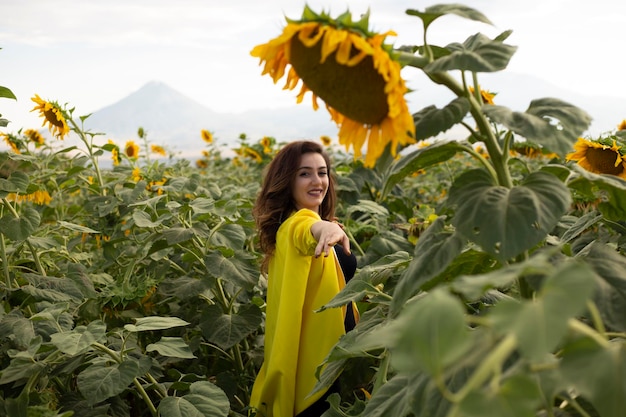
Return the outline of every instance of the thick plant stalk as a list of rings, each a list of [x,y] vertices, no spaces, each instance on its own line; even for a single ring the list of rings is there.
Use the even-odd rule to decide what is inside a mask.
[[[87,153],[92,163],[93,163],[96,174],[96,176],[102,195],[106,195],[106,190],[104,187],[104,183],[98,161],[93,152],[93,145],[92,141],[88,141],[84,132],[76,123],[72,118],[67,119],[71,124],[74,131],[85,145],[87,149]]]
[[[517,341],[514,335],[509,335],[502,339],[491,353],[477,368],[462,388],[457,392],[451,395],[449,399],[453,402],[457,404],[452,410],[449,416],[451,417],[457,415],[458,405],[472,390],[476,389],[483,385],[488,378],[495,372],[499,372],[503,363],[517,347]]]
[[[465,90],[449,73],[445,72],[430,73],[423,71],[433,82],[445,86],[459,97],[466,96],[470,103],[470,112],[476,123],[478,129],[481,134],[495,171],[498,184],[508,188],[512,188],[512,182],[509,170],[506,163],[508,156],[500,147],[493,131],[486,116],[481,111],[479,101],[472,95],[467,96]],[[413,55],[405,52],[399,52],[399,61],[406,65],[423,70],[433,59],[426,57]]]
[[[7,257],[6,254],[6,246],[4,238],[4,235],[0,233],[0,256],[2,263],[3,269],[3,273],[5,285],[8,290],[12,289],[12,283],[11,283]]]
[[[500,147],[488,120],[481,110],[480,105],[474,96],[469,95],[468,99],[470,103],[470,112],[476,123],[478,129],[482,135],[482,138],[491,160],[497,175],[498,184],[508,188],[512,188],[512,182],[509,170],[506,161],[508,158]],[[460,97],[466,94],[464,90],[448,73],[440,73],[428,74],[430,79],[439,84],[444,85]]]

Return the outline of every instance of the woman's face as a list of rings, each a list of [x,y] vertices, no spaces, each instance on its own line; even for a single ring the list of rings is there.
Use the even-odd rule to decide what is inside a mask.
[[[292,187],[292,193],[295,203],[297,209],[307,208],[319,214],[319,208],[328,190],[329,184],[329,178],[328,169],[324,158],[321,154],[314,152],[306,153],[301,156],[299,167],[296,172],[295,180]]]

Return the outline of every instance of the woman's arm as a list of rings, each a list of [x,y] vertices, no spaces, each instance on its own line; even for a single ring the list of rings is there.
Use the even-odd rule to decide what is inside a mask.
[[[345,254],[350,254],[350,245],[349,238],[338,223],[322,220],[314,223],[311,227],[311,233],[318,243],[315,249],[314,256],[318,257],[324,252],[324,256],[328,256],[331,249],[335,244],[340,244],[343,246]]]

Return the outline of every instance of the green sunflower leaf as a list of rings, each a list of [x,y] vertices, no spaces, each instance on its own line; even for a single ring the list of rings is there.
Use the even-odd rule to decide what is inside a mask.
[[[403,251],[399,251],[383,257],[371,264],[364,266],[346,285],[333,299],[318,309],[319,312],[329,308],[334,308],[341,307],[347,304],[351,301],[359,301],[369,297],[376,297],[380,292],[376,285],[383,283],[397,270],[406,268],[410,262],[410,257],[408,253]]]
[[[22,241],[26,239],[36,230],[40,223],[41,219],[39,212],[33,208],[27,206],[22,208],[19,217],[14,217],[13,214],[5,212],[5,213],[0,219],[0,230],[6,237],[14,241]]]
[[[30,184],[30,179],[26,173],[19,171],[15,171],[10,174],[8,180],[7,178],[6,189],[2,188],[3,191],[16,192],[23,194],[25,194],[28,192],[28,188]]]
[[[432,223],[420,237],[414,250],[414,257],[408,267],[402,275],[394,292],[391,307],[392,314],[399,312],[407,300],[416,294],[425,285],[429,283],[449,266],[452,262],[462,251],[467,240],[457,232],[449,230],[445,224],[445,216],[440,216]]]
[[[17,100],[16,96],[14,94],[10,89],[6,87],[0,86],[0,97],[12,99]]]
[[[572,189],[582,193],[591,198],[597,197],[601,192],[605,196],[598,205],[598,209],[608,220],[617,221],[623,221],[626,217],[626,181],[617,176],[596,174],[585,170],[577,165],[573,165],[572,169],[579,174],[579,175],[568,182],[568,186]]]
[[[153,228],[159,226],[162,222],[161,218],[156,221],[152,221],[150,215],[143,211],[133,211],[132,217],[134,221],[136,226],[144,228]]]
[[[561,363],[559,367],[562,373],[571,386],[586,399],[591,402],[599,415],[605,417],[622,417],[626,406],[626,345],[622,343],[609,343],[604,346],[600,346],[590,338],[584,338],[573,344],[568,345],[563,351]]]
[[[464,307],[460,301],[444,289],[439,288],[432,291],[408,305],[400,314],[397,320],[391,323],[385,330],[388,336],[381,339],[391,341],[391,362],[395,369],[401,372],[415,372],[424,371],[433,376],[442,375],[446,368],[465,354],[471,345],[469,329],[465,323],[465,314]]]
[[[446,46],[451,52],[449,55],[443,56],[437,59],[425,67],[424,71],[428,73],[442,72],[454,70],[477,72],[493,72],[504,70],[517,49],[517,47],[505,44],[498,40],[492,40],[482,34],[478,33],[470,37],[462,44],[458,43],[453,43]]]
[[[460,415],[467,417],[480,417],[489,415],[503,417],[529,417],[535,415],[535,409],[540,405],[542,396],[537,382],[529,376],[525,375],[514,375],[506,379],[496,388],[496,392],[484,390],[475,390],[469,393],[459,404]]]
[[[205,257],[205,264],[209,272],[207,279],[211,281],[216,278],[220,278],[226,281],[247,289],[252,289],[257,282],[258,278],[258,271],[255,263],[256,259],[254,256],[242,250],[237,250],[224,254],[217,250],[212,252]]]
[[[594,241],[582,250],[577,256],[585,261],[601,279],[598,282],[598,288],[594,296],[594,300],[603,320],[607,327],[620,332],[626,332],[626,323],[623,318],[626,317],[626,257],[609,245]]]
[[[591,122],[591,116],[581,109],[573,105],[555,98],[540,98],[532,101],[525,112],[515,112],[503,106],[486,105],[482,107],[485,114],[493,121],[503,125],[514,132],[525,138],[530,142],[541,145],[545,148],[562,156],[571,151],[573,144],[577,139],[589,126]]]
[[[94,342],[102,341],[106,339],[106,325],[100,320],[92,321],[86,326],[76,326],[72,331],[55,333],[51,335],[51,343],[62,352],[69,355],[77,355],[85,352],[89,350]]]
[[[448,204],[457,208],[452,222],[458,232],[481,246],[483,250],[500,260],[505,261],[531,248],[545,238],[568,208],[571,202],[570,192],[561,181],[546,172],[533,172],[519,185],[510,189],[495,184],[491,176],[485,170],[478,169],[465,172],[457,178],[450,190]]]
[[[425,30],[433,21],[442,16],[451,14],[471,20],[485,23],[491,25],[493,25],[491,21],[482,13],[472,8],[458,4],[440,4],[428,7],[422,12],[412,9],[406,10],[406,14],[419,17],[423,22]]]
[[[433,105],[426,107],[413,115],[415,126],[415,138],[417,141],[427,139],[435,136],[440,133],[444,132],[461,122],[470,110],[470,104],[466,97],[457,97],[446,106],[440,109]]]
[[[188,344],[181,337],[162,337],[159,341],[149,344],[146,348],[146,352],[151,352],[156,351],[162,356],[186,359],[197,358],[192,352]]]
[[[132,332],[150,331],[157,330],[164,330],[176,327],[187,326],[189,323],[177,317],[148,316],[150,317],[143,317],[136,319],[135,324],[127,324],[124,326],[125,330]]]
[[[243,305],[238,312],[231,314],[224,314],[220,306],[214,305],[208,306],[200,321],[199,326],[205,338],[209,341],[224,349],[229,349],[253,332],[261,325],[262,319],[262,313],[260,308],[253,304]]]
[[[143,375],[148,372],[152,363],[151,359],[147,356],[143,356],[138,359],[128,357],[122,362],[111,365],[104,363],[94,364],[88,367],[79,374],[77,380],[78,389],[85,398],[88,404],[91,405],[115,396],[121,393],[132,383],[134,379]]]
[[[521,354],[532,361],[540,361],[556,348],[567,331],[568,327],[568,321],[584,310],[588,298],[593,294],[595,287],[595,275],[589,266],[582,262],[573,261],[565,263],[552,272],[546,279],[535,299],[520,302],[511,298],[500,301],[491,311],[490,318],[496,331],[503,335],[514,335],[518,343]]]
[[[159,416],[186,417],[225,417],[229,415],[230,405],[228,397],[220,387],[208,381],[197,381],[190,385],[190,393],[182,397],[167,396],[161,400],[158,407]]]
[[[463,150],[463,146],[454,141],[446,142],[441,141],[412,152],[395,161],[385,172],[383,178],[383,186],[381,199],[383,199],[391,192],[394,187],[410,174],[419,170],[448,160],[459,152]]]

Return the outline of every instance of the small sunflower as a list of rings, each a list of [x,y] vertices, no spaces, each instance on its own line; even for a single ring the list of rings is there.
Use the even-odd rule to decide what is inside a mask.
[[[367,143],[365,166],[372,167],[390,142],[391,150],[395,156],[397,146],[414,143],[414,123],[404,97],[408,90],[400,75],[401,65],[393,59],[392,48],[383,42],[388,35],[395,36],[395,32],[372,33],[367,30],[369,14],[365,14],[359,22],[353,22],[348,12],[333,20],[325,13],[317,14],[306,6],[300,21],[289,19],[281,35],[267,43],[258,45],[251,50],[251,55],[265,62],[263,74],[269,74],[276,84],[285,74],[286,68],[290,65],[284,89],[293,90],[303,81],[296,102],[301,103],[308,90],[312,93],[313,109],[318,110],[317,97],[324,101],[333,121],[339,126],[339,143],[345,146],[347,151],[352,145],[357,158],[362,155],[362,147]]]
[[[133,141],[127,141],[125,147],[125,153],[128,158],[133,159],[137,159],[140,151],[140,147]]]
[[[18,144],[20,142],[18,138],[11,134],[3,133],[5,132],[0,132],[0,135],[4,141],[11,149],[14,153],[19,154],[21,153]]]
[[[620,122],[621,123],[617,126],[617,130],[620,131],[626,130],[626,119],[625,119]]]
[[[152,181],[146,186],[146,190],[149,191],[156,192],[158,196],[159,195],[163,195],[164,192],[163,187],[166,184],[167,180],[166,178],[163,178],[159,181]]]
[[[48,126],[50,133],[58,139],[63,140],[66,135],[68,135],[70,130],[67,124],[66,117],[62,108],[58,103],[43,100],[37,95],[30,99],[37,104],[31,111],[36,111],[37,109],[40,113],[39,115],[44,118],[43,126],[49,125]]]
[[[119,151],[119,147],[110,139],[108,141],[108,145],[112,145],[111,150],[111,156],[113,163],[114,166],[118,166],[121,162],[121,159]]]
[[[328,136],[324,135],[320,137],[320,141],[321,141],[323,145],[328,147],[329,146],[332,144],[332,139]]]
[[[196,167],[200,169],[206,169],[208,166],[208,162],[204,159],[200,159],[196,160]]]
[[[41,135],[39,131],[32,129],[28,129],[24,131],[24,136],[26,136],[31,142],[35,143],[35,146],[38,147],[42,146],[45,142],[45,138]]]
[[[488,104],[493,105],[495,104],[493,100],[497,93],[495,93],[481,89],[480,90],[481,97],[483,104]],[[475,91],[473,87],[469,87],[470,94],[474,95],[474,91]]]
[[[521,143],[516,143],[511,146],[511,150],[510,152],[511,156],[515,156],[522,155],[528,158],[533,159],[545,158],[548,159],[559,158],[559,155],[555,153],[547,151],[541,147],[531,143],[527,142],[523,142]]]
[[[166,156],[166,152],[164,148],[162,146],[156,145],[152,144],[154,145],[151,145],[151,152],[162,156]]]
[[[566,161],[576,161],[582,167],[588,171],[599,174],[606,174],[615,175],[620,177],[626,179],[626,162],[622,153],[626,151],[623,147],[617,144],[616,139],[608,138],[602,138],[594,141],[583,138],[579,138],[574,145],[575,152],[570,153],[566,155]]]
[[[260,145],[264,147],[270,147],[272,144],[272,138],[265,136],[260,141]]]
[[[244,156],[251,159],[256,161],[257,163],[261,163],[262,161],[262,156],[257,151],[250,147],[244,147],[243,150],[243,156]]]
[[[272,146],[274,142],[273,138],[269,137],[270,136],[266,136],[261,139],[259,143],[263,148],[263,153],[266,154],[270,154],[272,151]]]
[[[139,167],[135,167],[132,172],[131,175],[132,179],[135,183],[140,181],[142,178],[141,171]]]
[[[38,205],[49,205],[52,200],[52,198],[48,192],[44,190],[38,190],[28,194],[21,194],[11,193],[6,197],[10,201],[22,202],[26,201],[31,202]]]
[[[202,131],[201,129],[201,136],[204,142],[208,143],[209,144],[213,143],[213,134],[207,130],[203,129]]]

